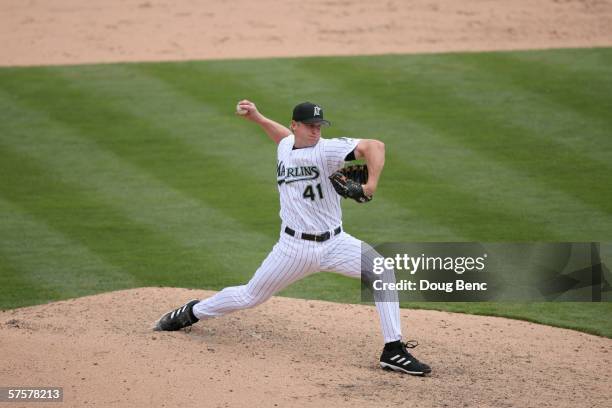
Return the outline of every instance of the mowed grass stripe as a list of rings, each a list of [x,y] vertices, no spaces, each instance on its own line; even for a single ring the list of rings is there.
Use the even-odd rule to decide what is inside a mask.
[[[219,233],[220,246],[208,248],[222,257],[227,256],[226,247],[246,239],[252,242],[265,241],[267,236],[262,233],[246,230],[239,234],[220,234],[222,232],[239,230],[241,226],[239,222],[212,207],[207,207],[204,203],[175,190],[142,169],[124,160],[113,152],[102,147],[95,141],[81,137],[79,133],[52,118],[44,112],[23,105],[16,99],[0,90],[0,107],[7,115],[18,118],[12,121],[14,128],[5,128],[6,143],[15,150],[45,165],[49,172],[53,173],[63,180],[77,185],[84,190],[99,193],[105,205],[122,211],[126,216],[163,234],[170,234],[173,240],[186,248],[197,247],[216,241],[210,237]]]
[[[269,191],[274,192],[275,156],[275,145],[253,124],[241,119],[235,115],[236,99],[225,98],[227,103],[219,103],[209,97],[214,93],[213,84],[215,80],[203,73],[201,77],[193,76],[188,72],[181,72],[178,76],[178,80],[188,76],[192,92],[186,92],[174,83],[165,78],[159,78],[149,73],[159,64],[129,64],[122,65],[52,68],[52,72],[69,81],[74,87],[103,99],[106,103],[136,119],[141,120],[171,136],[170,142],[177,139],[206,159],[210,157],[223,160],[232,166],[230,174],[237,169],[242,172],[248,173],[254,183],[265,182]],[[218,163],[215,162],[209,164],[203,159],[204,170]],[[241,156],[242,151],[248,151],[251,156],[248,160]],[[168,64],[164,68],[173,68],[175,64]],[[219,171],[227,170],[223,166]]]
[[[528,128],[525,134],[556,147],[562,156],[570,156],[589,162],[596,166],[601,166],[608,171],[612,171],[612,165],[609,159],[612,149],[612,141],[609,136],[612,128],[612,118],[594,112],[605,110],[607,114],[612,108],[612,101],[605,99],[612,91],[612,73],[606,73],[610,78],[607,85],[603,80],[606,75],[583,72],[580,76],[567,71],[566,67],[557,67],[553,70],[547,65],[532,61],[523,60],[520,54],[491,53],[486,60],[476,54],[462,54],[460,74],[477,71],[476,81],[457,81],[452,77],[447,85],[456,87],[464,97],[470,97],[470,102],[486,110],[491,117],[498,112],[508,112],[510,104],[512,115],[505,115],[508,121],[518,129]],[[566,87],[567,83],[573,83],[572,88]]]
[[[169,247],[174,247],[177,253],[196,252],[198,256],[191,271],[183,271],[190,276],[189,282],[196,286],[218,287],[228,283],[244,280],[244,276],[258,265],[259,254],[271,248],[275,238],[241,229],[239,223],[214,209],[205,207],[201,203],[172,189],[92,142],[76,135],[70,130],[40,113],[27,108],[19,108],[19,103],[0,93],[0,108],[28,124],[30,131],[20,132],[15,129],[4,129],[6,138],[0,141],[44,166],[46,173],[72,185],[81,191],[95,196],[100,207],[119,212],[133,223],[146,229],[156,236],[167,241]],[[180,276],[173,280],[175,285],[181,285]],[[238,235],[233,231],[241,231]]]
[[[372,128],[374,120],[386,124],[389,130],[383,138],[387,143],[388,159],[386,168],[391,169],[396,197],[407,205],[413,206],[422,216],[436,219],[446,223],[478,240],[507,240],[560,239],[576,232],[586,237],[595,228],[599,236],[607,236],[608,228],[601,223],[601,216],[608,217],[574,198],[528,178],[517,168],[501,164],[465,147],[454,139],[418,120],[419,115],[404,113],[408,109],[419,109],[419,104],[389,104],[384,97],[377,98],[375,90],[361,87],[362,95],[370,95],[369,100],[354,91],[371,73],[367,67],[362,73],[365,78],[344,76],[345,86],[340,92],[352,101],[356,101],[361,106],[383,106],[382,111],[376,111],[377,118],[366,117],[354,125],[356,132],[359,127]],[[327,82],[337,81],[337,73],[347,71],[349,61],[325,60],[310,64],[321,81],[326,82],[326,73],[330,74]],[[575,216],[580,216],[583,221],[577,224]],[[356,65],[354,69],[361,72],[363,67]],[[443,117],[433,120],[449,120]],[[386,169],[385,176],[388,180],[389,174]],[[585,225],[584,216],[589,222]],[[564,222],[558,222],[560,216]]]
[[[551,50],[544,55],[537,52],[526,52],[492,53],[487,55],[486,61],[481,61],[479,65],[490,73],[498,77],[503,77],[505,81],[555,101],[555,103],[569,110],[577,112],[599,126],[604,125],[609,130],[612,126],[612,102],[609,96],[612,92],[612,51],[608,49],[591,50],[587,49],[572,50],[571,54],[566,51],[556,50]],[[608,139],[599,141],[606,143],[607,147],[612,147],[612,140]]]
[[[108,150],[184,194],[213,206],[242,223],[243,229],[260,229],[269,225],[260,221],[262,217],[274,218],[269,212],[255,212],[252,217],[241,217],[245,202],[266,200],[266,189],[245,189],[236,195],[226,194],[225,185],[255,184],[248,172],[242,172],[224,158],[213,155],[202,155],[173,134],[153,126],[150,122],[122,110],[100,95],[79,88],[79,82],[68,80],[55,72],[55,68],[20,70],[15,82],[1,84],[6,91],[20,97],[20,103],[45,112],[51,117],[82,136],[88,138]],[[273,200],[274,184],[268,182],[269,202]],[[13,85],[20,82],[28,82],[31,86],[21,87]],[[54,104],[46,103],[54,97]],[[270,165],[271,174],[276,169]],[[266,231],[272,235],[273,228]],[[181,132],[182,128],[177,128],[175,132]],[[172,102],[168,100],[168,106],[172,106]],[[208,188],[202,189],[203,183]],[[147,103],[139,99],[139,103]]]
[[[0,209],[2,229],[0,236],[0,257],[3,271],[1,280],[13,283],[9,286],[2,285],[2,307],[14,307],[30,304],[25,300],[31,297],[40,300],[59,299],[136,286],[140,283],[129,273],[104,260],[77,241],[71,239],[51,228],[44,221],[35,218],[6,200],[0,198]],[[6,289],[15,286],[11,291]]]
[[[44,303],[53,300],[61,299],[65,298],[62,288],[54,289],[43,283],[39,282],[32,282],[26,274],[11,263],[7,257],[0,252],[0,291],[0,310],[4,310],[9,309],[36,304]]]
[[[382,78],[402,78],[393,82],[393,86],[376,93],[383,94],[378,103],[393,108],[389,102],[401,97],[400,92],[408,94],[403,114],[427,125],[445,135],[450,140],[456,140],[490,158],[509,166],[514,166],[524,172],[527,177],[549,185],[609,214],[612,210],[612,202],[600,198],[608,191],[600,181],[611,176],[609,168],[600,165],[589,158],[553,142],[554,137],[545,140],[538,135],[547,130],[541,124],[531,123],[529,119],[521,122],[521,115],[513,111],[515,107],[507,95],[523,100],[520,89],[505,90],[506,103],[495,97],[495,88],[503,89],[503,84],[487,83],[486,71],[482,75],[476,68],[471,72],[463,71],[462,55],[452,56],[441,56],[436,65],[429,59],[419,65],[419,59],[412,60],[412,64],[402,64],[401,59],[390,61],[382,70],[379,64],[366,59],[355,59],[351,67],[363,78],[352,81],[347,87],[353,87],[367,78],[382,74]],[[420,101],[430,99],[436,105],[435,116],[427,106],[419,105]],[[379,87],[385,88],[384,79],[374,81]],[[584,128],[584,132],[593,134],[592,128]],[[347,69],[343,64],[335,70]],[[327,71],[334,68],[327,66]]]
[[[261,133],[252,129],[254,125],[243,120],[233,121],[225,121],[234,116],[235,103],[242,99],[249,99],[255,102],[264,114],[288,127],[291,120],[291,110],[294,105],[309,98],[311,94],[302,94],[288,86],[294,74],[293,68],[295,59],[273,59],[271,60],[250,60],[183,62],[179,63],[136,64],[132,67],[151,78],[155,78],[173,88],[176,92],[202,104],[217,107],[216,116],[207,118],[213,122],[208,125],[239,127],[251,135]],[[259,77],[266,77],[266,85],[257,81]],[[263,138],[250,136],[255,140],[259,141]],[[265,144],[257,143],[265,148]]]
[[[594,48],[553,49],[543,51],[515,51],[509,53],[515,56],[528,61],[534,60],[554,66],[561,66],[561,68],[573,73],[581,73],[598,76],[603,73],[609,73],[609,66],[612,65],[612,47],[596,47]]]
[[[393,164],[400,168],[405,168],[412,185],[405,187],[416,193],[420,189],[424,202],[441,206],[442,213],[452,205],[459,211],[471,213],[477,240],[570,240],[581,239],[588,240],[607,237],[612,226],[612,219],[605,213],[586,205],[582,201],[527,177],[515,168],[503,165],[457,143],[449,143],[447,138],[434,130],[415,126],[413,135],[427,135],[409,140],[398,139],[396,146],[401,150],[409,151],[420,157],[421,161],[400,162]],[[448,196],[442,187],[437,198],[431,195],[437,185],[459,187],[465,201],[464,208],[456,208],[461,204],[455,201],[461,194],[453,193]],[[502,218],[492,213],[487,226],[479,225],[488,213],[483,208],[503,212]],[[445,203],[445,197],[452,197],[453,204]],[[434,165],[427,166],[425,157]],[[433,163],[443,164],[443,170]]]
[[[131,275],[140,282],[155,282],[169,286],[197,286],[202,280],[200,271],[203,266],[210,262],[209,255],[199,248],[185,248],[177,245],[170,239],[135,222],[112,208],[105,206],[102,199],[94,191],[84,191],[54,175],[45,167],[33,161],[26,156],[10,150],[2,141],[0,168],[0,173],[13,174],[9,182],[3,182],[1,197],[70,239],[81,244],[110,264]]]

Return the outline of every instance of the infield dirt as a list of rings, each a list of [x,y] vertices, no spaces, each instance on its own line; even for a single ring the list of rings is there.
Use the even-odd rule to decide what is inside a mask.
[[[483,0],[461,1],[448,0],[374,1],[367,0],[255,1],[241,0],[216,2],[188,0],[165,1],[145,0],[53,0],[5,0],[0,3],[0,65],[36,65],[136,61],[302,56],[496,50],[573,47],[612,46],[612,1],[608,0]]]
[[[604,407],[611,400],[612,340],[573,331],[507,319],[419,310],[401,310],[406,338],[417,338],[421,343],[414,353],[433,366],[433,375],[423,378],[387,372],[377,368],[382,341],[379,335],[378,316],[374,307],[275,297],[257,308],[198,323],[190,332],[152,332],[151,327],[160,314],[190,299],[211,296],[214,292],[166,288],[141,288],[64,301],[0,313],[0,332],[4,362],[0,370],[2,383],[8,385],[64,386],[64,406],[133,407],[165,406],[244,407],[326,406],[497,407]]]

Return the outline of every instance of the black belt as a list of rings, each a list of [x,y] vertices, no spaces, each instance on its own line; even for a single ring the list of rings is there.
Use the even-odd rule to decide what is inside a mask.
[[[300,234],[300,238],[306,240],[318,242],[323,242],[329,240],[332,236],[330,231],[328,231],[320,235],[308,234],[304,233]],[[296,235],[296,231],[288,227],[286,227],[284,231],[289,235],[295,237]],[[342,232],[342,228],[340,226],[333,230],[333,236],[337,235]]]

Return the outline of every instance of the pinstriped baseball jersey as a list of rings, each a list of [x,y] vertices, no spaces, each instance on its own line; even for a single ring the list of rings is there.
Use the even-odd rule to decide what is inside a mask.
[[[284,224],[298,231],[313,233],[328,231],[340,226],[342,222],[341,197],[337,194],[328,177],[343,166],[345,158],[357,145],[360,139],[344,138],[328,139],[320,138],[316,145],[309,147],[294,149],[295,135],[289,135],[279,142],[277,153],[277,179],[280,198],[280,216]]]

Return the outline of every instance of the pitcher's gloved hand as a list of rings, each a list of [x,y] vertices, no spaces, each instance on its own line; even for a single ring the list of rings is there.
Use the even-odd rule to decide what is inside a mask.
[[[362,186],[367,183],[368,177],[368,169],[366,165],[352,165],[343,168],[334,173],[329,177],[336,192],[344,198],[350,198],[360,203],[370,202],[373,197],[366,195]]]

